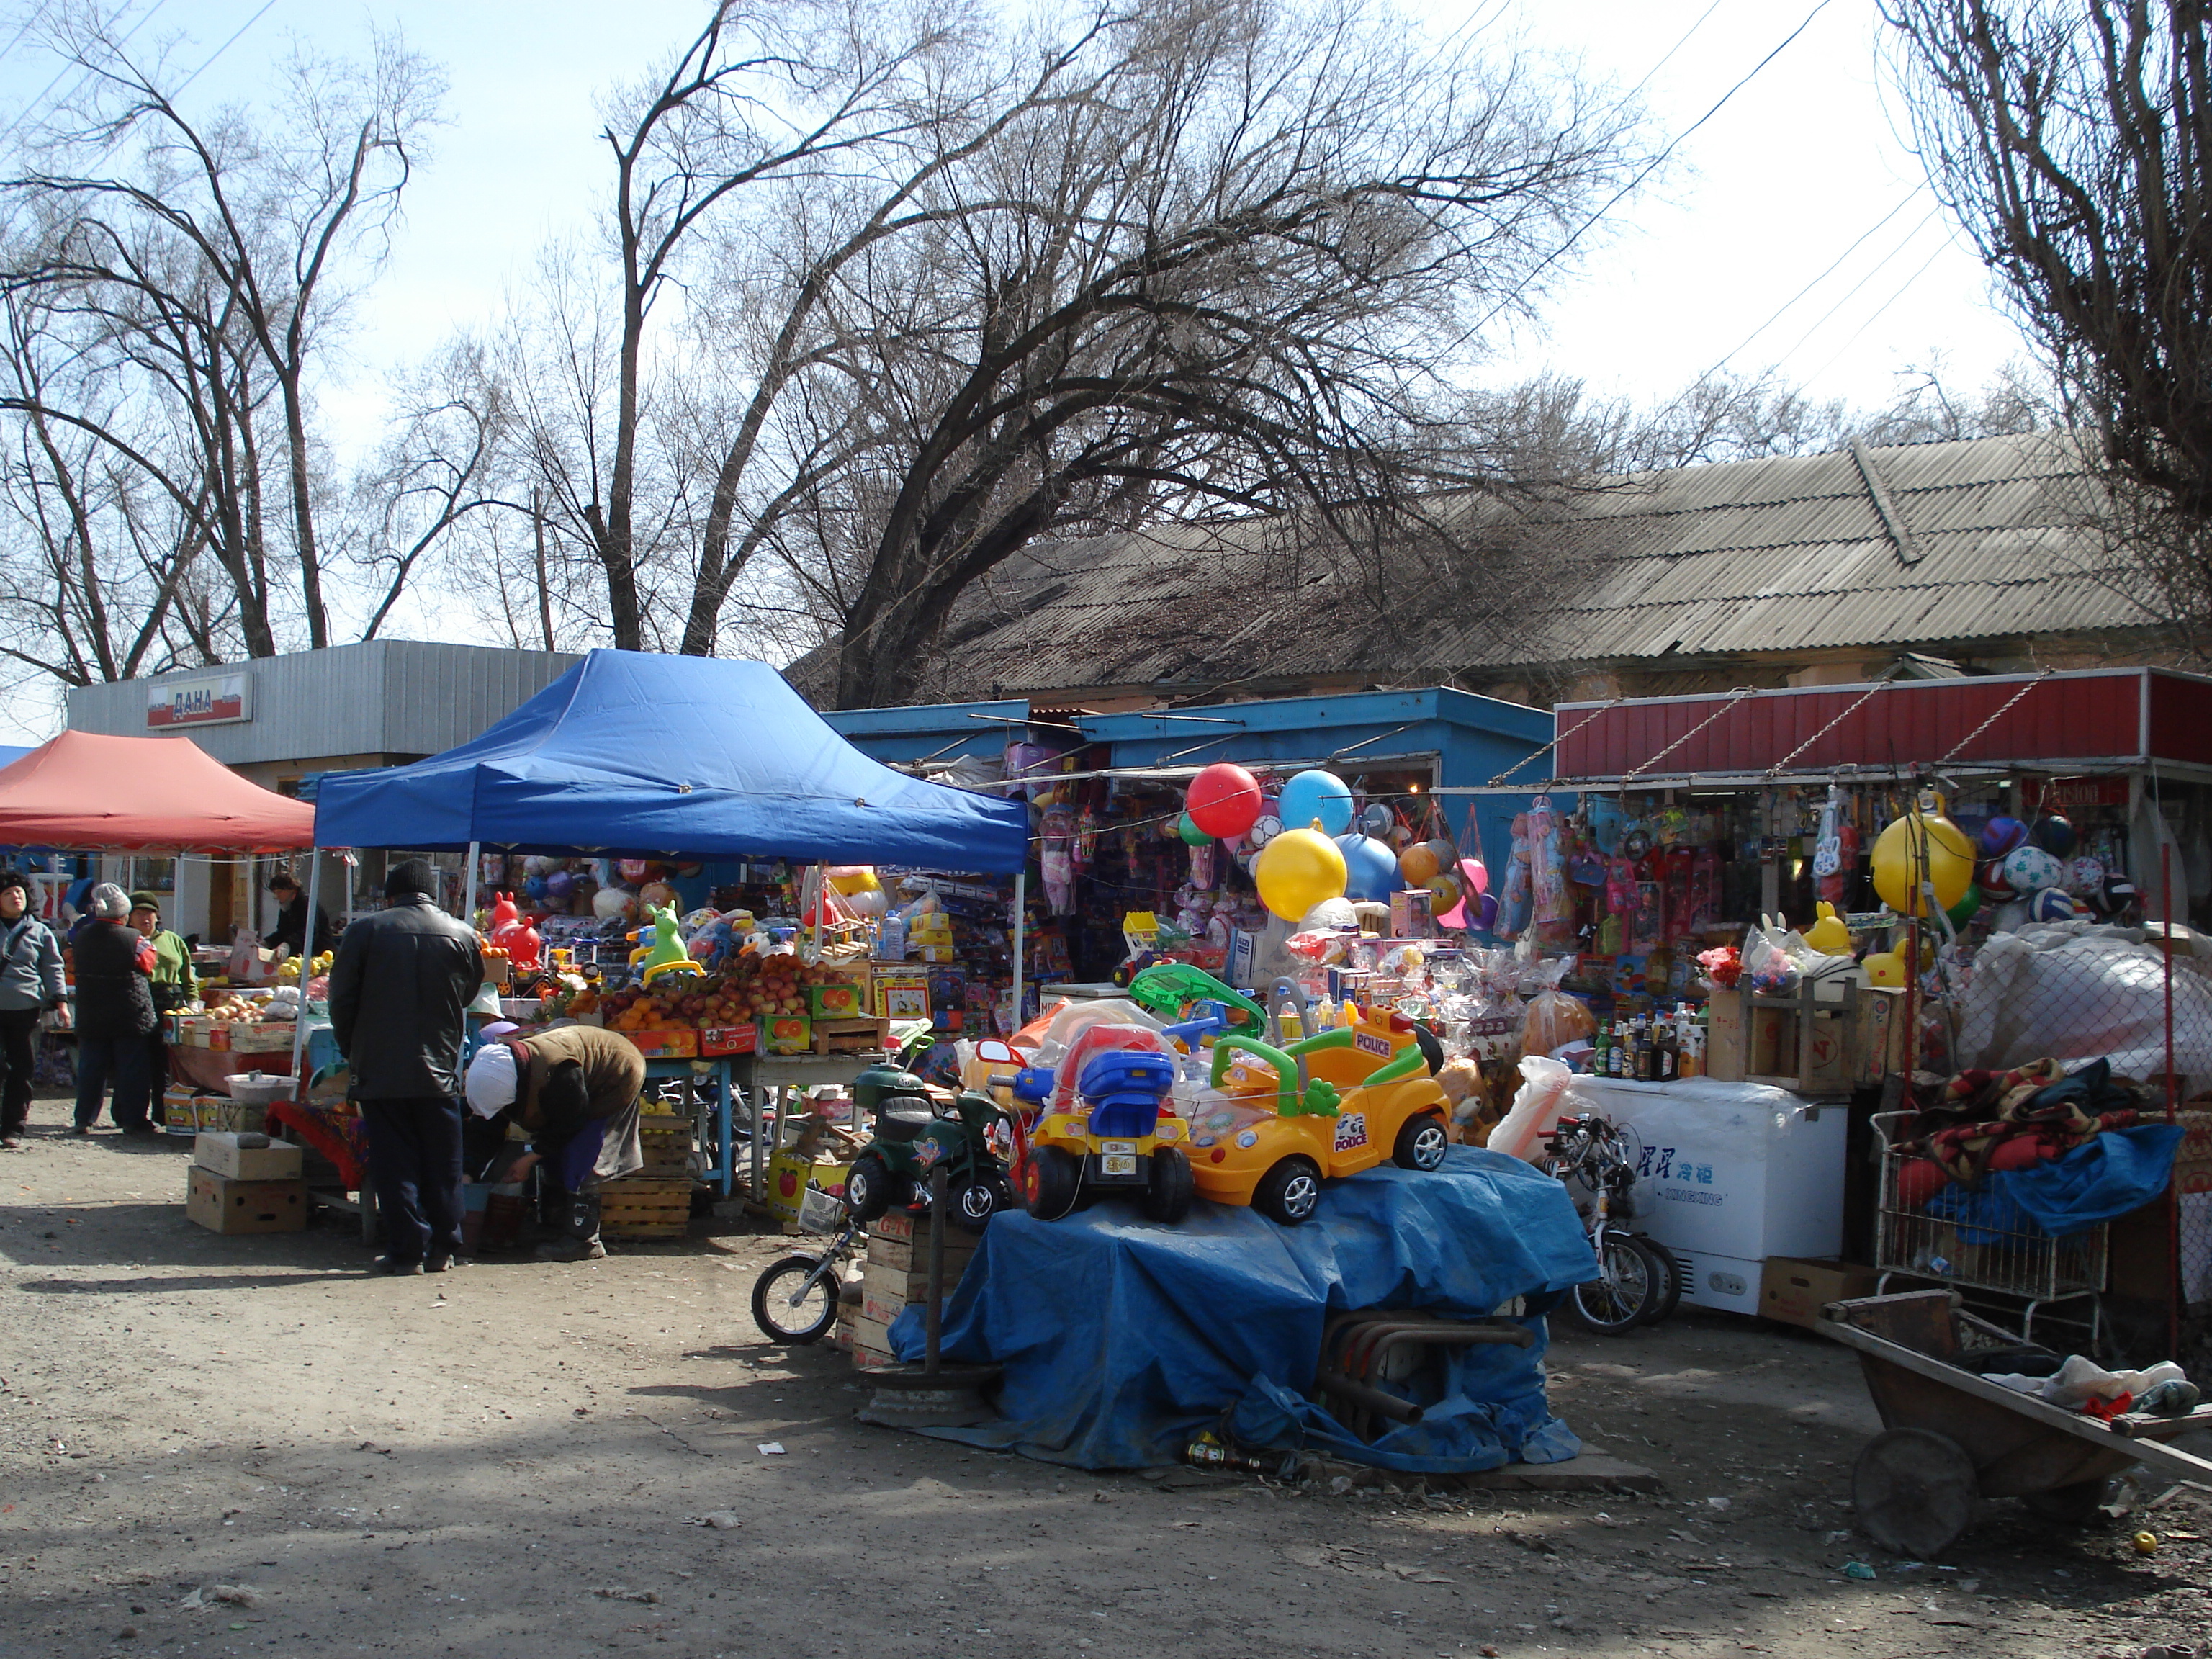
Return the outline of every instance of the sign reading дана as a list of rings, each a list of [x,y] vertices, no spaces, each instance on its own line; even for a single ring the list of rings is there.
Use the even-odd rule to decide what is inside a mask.
[[[251,676],[245,673],[233,673],[187,681],[175,681],[148,687],[147,727],[159,730],[250,720],[251,717]]]

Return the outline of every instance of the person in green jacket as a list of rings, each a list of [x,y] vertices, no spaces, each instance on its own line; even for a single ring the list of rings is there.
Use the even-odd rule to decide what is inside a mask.
[[[129,925],[154,945],[157,962],[149,977],[156,1013],[163,1016],[189,1005],[199,994],[189,946],[181,936],[162,927],[159,896],[155,892],[142,890],[131,893]],[[160,1116],[169,1073],[167,1054],[167,1018],[162,1018],[149,1038],[149,1073],[155,1115]]]

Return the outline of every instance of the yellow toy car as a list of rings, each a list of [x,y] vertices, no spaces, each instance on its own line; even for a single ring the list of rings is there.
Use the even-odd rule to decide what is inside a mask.
[[[1313,1215],[1323,1179],[1347,1176],[1390,1158],[1404,1168],[1432,1171],[1443,1164],[1449,1145],[1446,1097],[1431,1073],[1431,1060],[1411,1029],[1401,1033],[1387,1024],[1361,1024],[1300,1040],[1282,1048],[1238,1036],[1219,1038],[1213,1048],[1212,1088],[1191,1112],[1189,1158],[1197,1194],[1216,1201],[1249,1205],[1285,1226],[1300,1224]],[[1257,1067],[1238,1059],[1241,1054],[1263,1063]]]

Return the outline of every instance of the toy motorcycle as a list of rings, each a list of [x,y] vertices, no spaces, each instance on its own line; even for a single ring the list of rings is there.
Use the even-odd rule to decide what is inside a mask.
[[[874,1137],[847,1171],[845,1198],[854,1220],[869,1223],[892,1208],[923,1202],[936,1169],[946,1170],[952,1219],[968,1232],[981,1233],[994,1214],[1014,1203],[1014,1194],[1004,1165],[991,1150],[989,1131],[1011,1119],[987,1094],[965,1090],[945,1109],[915,1074],[895,1064],[871,1068],[854,1081],[854,1098],[873,1121]]]

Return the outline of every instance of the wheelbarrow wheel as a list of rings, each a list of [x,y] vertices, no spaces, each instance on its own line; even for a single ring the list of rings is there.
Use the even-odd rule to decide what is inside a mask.
[[[1853,1503],[1860,1525],[1881,1547],[1905,1559],[1933,1560],[1947,1552],[1971,1527],[1979,1498],[1973,1463],[1955,1442],[1929,1430],[1905,1428],[1887,1430],[1868,1443],[1855,1463],[1852,1480]]]
[[[2110,1484],[2106,1480],[2098,1479],[2023,1495],[2021,1502],[2030,1514],[2053,1525],[2072,1528],[2086,1527],[2099,1518]]]

